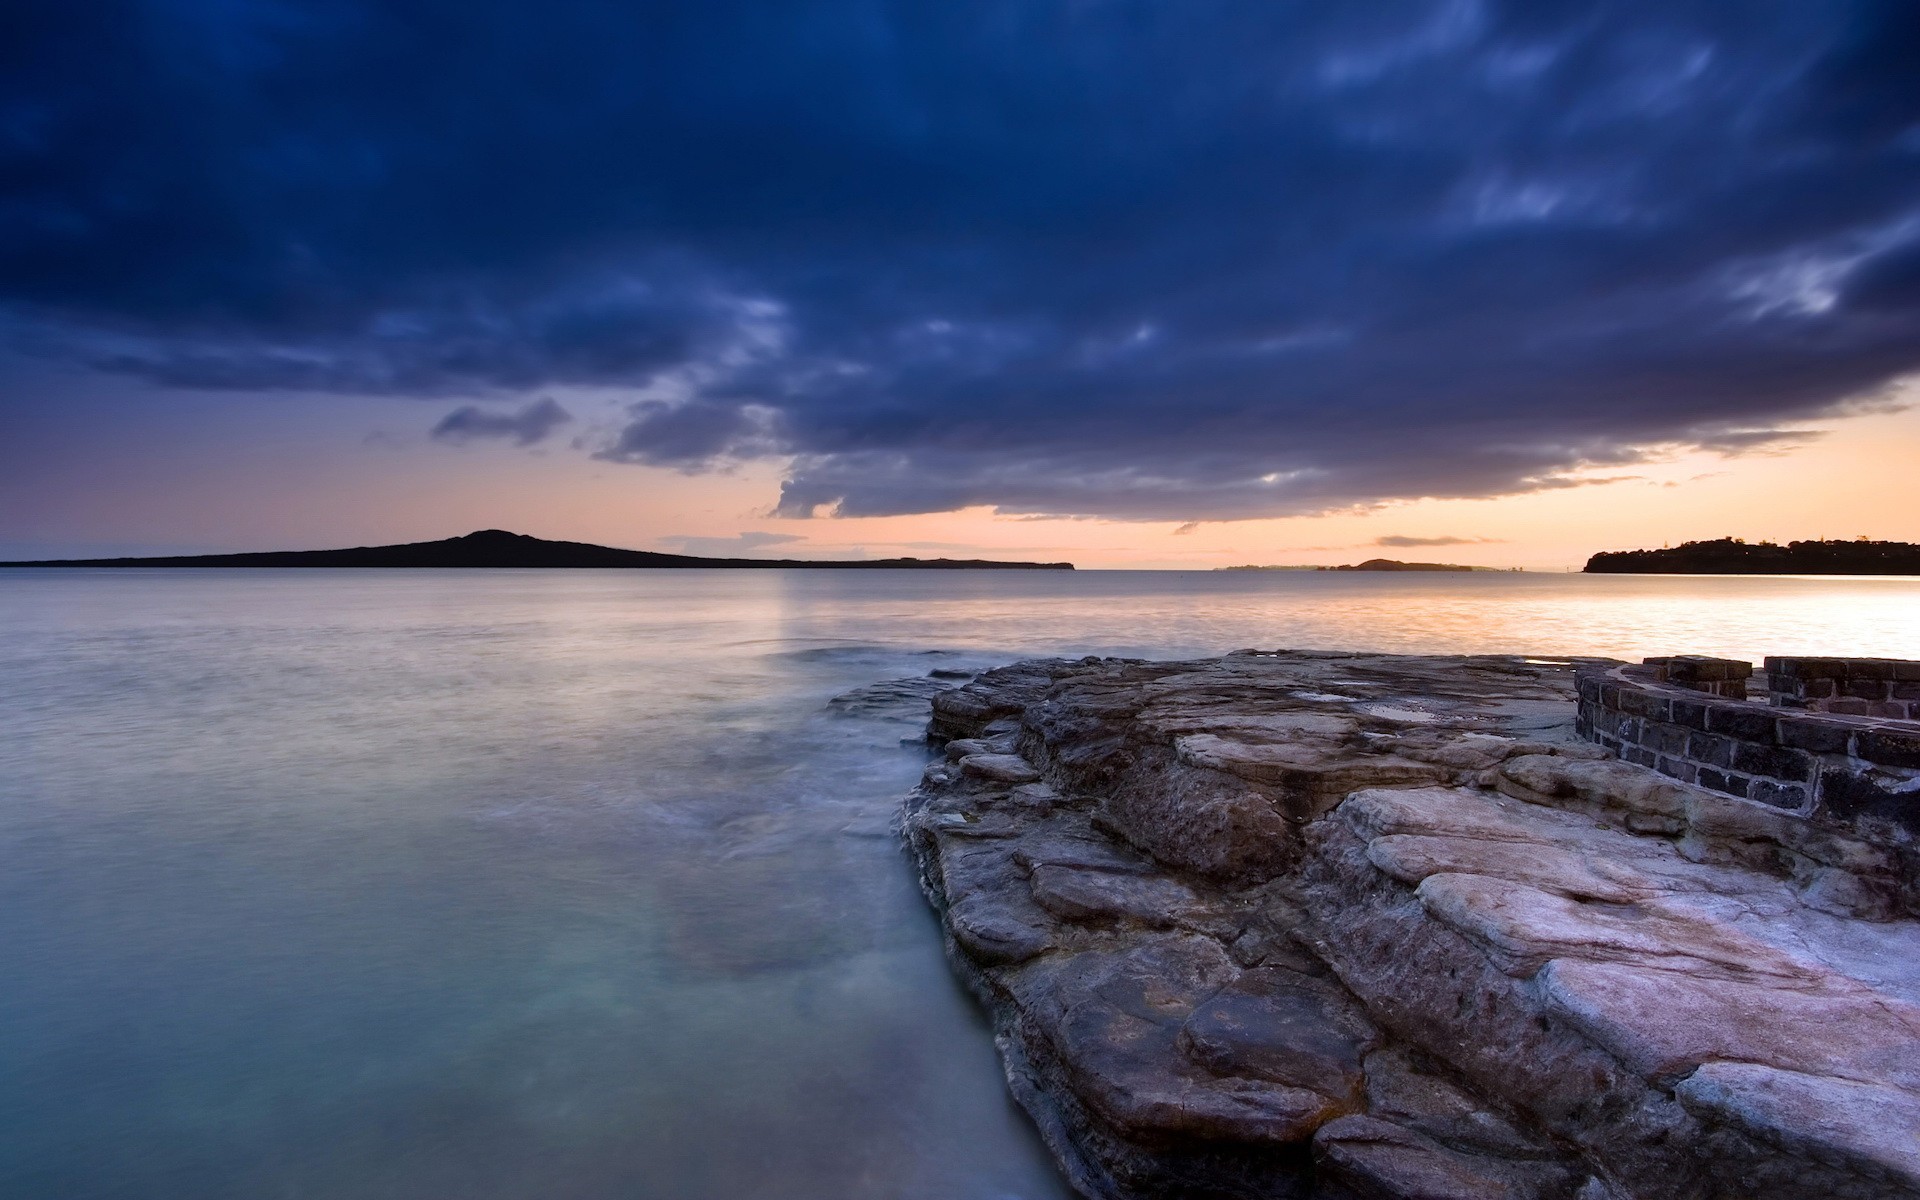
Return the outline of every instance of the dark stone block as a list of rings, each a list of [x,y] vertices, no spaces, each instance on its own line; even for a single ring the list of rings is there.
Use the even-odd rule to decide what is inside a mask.
[[[1804,680],[1798,693],[1809,699],[1822,699],[1831,697],[1836,694],[1837,686],[1836,681],[1830,679]]]
[[[1846,688],[1846,694],[1851,697],[1873,701],[1887,698],[1890,685],[1885,681],[1874,679],[1849,679]]]
[[[1812,777],[1812,763],[1808,755],[1798,751],[1747,743],[1740,743],[1735,746],[1732,764],[1733,768],[1748,774],[1792,781],[1809,781]]]
[[[1634,716],[1645,715],[1650,697],[1642,690],[1630,688],[1622,688],[1618,699],[1617,708],[1623,713]]]
[[[1892,699],[1901,700],[1920,700],[1920,682],[1897,682],[1892,685],[1890,694]]]
[[[1622,689],[1620,684],[1616,680],[1607,679],[1602,681],[1601,690],[1601,702],[1604,707],[1615,710],[1619,709],[1620,696]]]
[[[1847,754],[1855,729],[1851,726],[1810,716],[1782,718],[1777,724],[1779,740],[1783,746],[1815,754]]]
[[[1673,699],[1670,704],[1671,721],[1675,724],[1692,730],[1704,730],[1706,726],[1707,705],[1696,701]]]
[[[1894,679],[1899,681],[1920,682],[1920,661],[1903,661],[1894,663]]]
[[[1905,768],[1920,768],[1920,730],[1908,731],[1884,728],[1869,728],[1861,731],[1855,740],[1855,752],[1857,756],[1877,765]],[[1916,802],[1920,802],[1920,793],[1916,793]]]
[[[1726,703],[1712,706],[1708,714],[1708,729],[1713,732],[1729,735],[1741,740],[1772,744],[1775,740],[1776,715],[1764,706]]]
[[[1691,785],[1697,782],[1699,769],[1697,765],[1684,759],[1679,758],[1661,757],[1658,768],[1661,773]]]
[[[1805,806],[1807,798],[1806,788],[1797,784],[1785,784],[1756,779],[1750,785],[1747,795],[1749,799],[1783,809],[1800,810]]]
[[[1648,721],[1643,724],[1641,743],[1656,752],[1669,755],[1685,755],[1688,743],[1688,731],[1678,726]]]
[[[1869,716],[1871,711],[1871,705],[1868,701],[1852,698],[1844,698],[1826,702],[1825,711],[1838,715],[1857,716]]]
[[[1847,660],[1847,675],[1850,680],[1891,680],[1895,678],[1894,660],[1876,659]]]
[[[1687,655],[1663,659],[1668,679],[1682,683],[1708,683],[1747,679],[1753,672],[1753,664],[1747,661]]]
[[[1686,752],[1687,756],[1705,765],[1724,768],[1731,767],[1735,743],[1732,739],[1697,732],[1689,737]]]
[[[1577,679],[1577,691],[1582,701],[1596,703],[1600,702],[1600,681],[1597,677],[1589,676],[1582,676]]]
[[[1747,795],[1748,781],[1742,777],[1711,769],[1704,768],[1699,772],[1698,783],[1702,787],[1743,798]]]
[[[1670,720],[1671,712],[1671,701],[1665,697],[1649,695],[1643,699],[1643,716],[1650,720],[1663,723]]]
[[[1650,768],[1656,767],[1658,759],[1656,755],[1642,747],[1635,745],[1622,747],[1621,757],[1626,761]]]
[[[1846,671],[1845,660],[1793,657],[1769,657],[1764,660],[1766,668],[1770,673],[1784,674],[1798,679],[1835,678],[1845,677]]]
[[[1835,817],[1849,821],[1864,817],[1887,821],[1910,833],[1920,834],[1920,796],[1892,791],[1897,782],[1887,777],[1866,772],[1829,772],[1823,774],[1820,790],[1820,808]]]

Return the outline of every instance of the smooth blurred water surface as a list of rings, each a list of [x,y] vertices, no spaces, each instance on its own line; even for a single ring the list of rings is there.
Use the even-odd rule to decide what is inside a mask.
[[[1255,645],[1636,656],[1659,652],[1920,655],[1920,580],[1257,573],[87,571],[18,570],[0,577],[0,1197],[191,1198],[930,1198],[1063,1197],[1046,1156],[1004,1094],[988,1033],[941,960],[937,933],[887,825],[923,765],[924,685],[829,699],[872,684],[1042,654],[1197,655]]]

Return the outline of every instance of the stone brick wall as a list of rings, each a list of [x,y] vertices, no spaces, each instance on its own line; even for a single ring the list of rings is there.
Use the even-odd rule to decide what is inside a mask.
[[[1920,720],[1920,662],[1886,659],[1840,659],[1793,657],[1769,657],[1764,660],[1770,703],[1779,707],[1864,717],[1868,716],[1901,720]]]
[[[1744,700],[1748,694],[1748,682],[1753,673],[1752,662],[1696,656],[1670,656],[1644,659],[1644,665],[1652,668],[1655,681],[1695,691]]]
[[[1578,733],[1621,757],[1690,784],[1803,816],[1821,816],[1851,827],[1869,826],[1876,841],[1891,839],[1907,845],[1920,836],[1920,723],[1758,703],[1700,690],[1673,676],[1672,658],[1635,666],[1584,669],[1579,678]],[[1767,659],[1770,683],[1776,674],[1795,680],[1835,677],[1772,670],[1776,663],[1820,662],[1823,670],[1842,660]],[[1736,668],[1728,666],[1721,677],[1691,681],[1723,684]],[[1902,683],[1897,672],[1879,682]],[[1920,664],[1894,664],[1919,670]]]

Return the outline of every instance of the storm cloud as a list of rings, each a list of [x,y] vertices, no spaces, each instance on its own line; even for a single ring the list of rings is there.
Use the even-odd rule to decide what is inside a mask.
[[[0,48],[0,312],[13,350],[185,387],[430,396],[521,406],[546,387],[614,388],[626,415],[587,454],[696,472],[764,456],[786,464],[781,514],[896,514],[990,504],[1006,512],[1213,521],[1314,511],[1400,498],[1484,496],[1580,484],[1686,446],[1733,454],[1791,447],[1800,421],[1846,411],[1920,366],[1920,10],[1909,2],[1392,0],[1375,5],[812,2],[668,4],[184,0],[66,5],[29,0]]]
[[[570,414],[556,402],[547,397],[516,411],[491,411],[475,406],[463,406],[447,414],[430,432],[433,438],[459,443],[475,439],[509,439],[521,446],[533,445],[545,439],[560,425],[572,420]]]

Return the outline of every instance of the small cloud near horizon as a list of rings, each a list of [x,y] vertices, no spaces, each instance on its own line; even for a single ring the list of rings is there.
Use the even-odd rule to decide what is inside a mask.
[[[455,409],[434,426],[430,436],[437,440],[462,443],[476,439],[510,439],[518,446],[529,446],[544,440],[559,426],[573,420],[572,415],[551,398],[543,398],[518,410],[505,412],[491,411],[472,404]]]
[[[1374,539],[1372,546],[1402,548],[1489,544],[1503,544],[1507,539],[1481,537],[1469,537],[1447,536],[1425,537],[1398,535],[1388,535]]]

